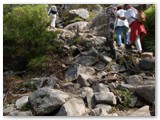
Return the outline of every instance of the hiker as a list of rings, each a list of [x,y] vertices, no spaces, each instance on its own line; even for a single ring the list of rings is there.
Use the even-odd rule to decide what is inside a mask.
[[[125,10],[127,10],[127,12],[125,12],[124,17],[118,16],[118,18],[123,20],[127,19],[128,20],[131,31],[129,36],[129,40],[133,43],[135,43],[137,49],[140,55],[141,55],[142,50],[141,41],[143,38],[147,33],[145,28],[143,24],[137,20],[138,16],[138,10],[133,7],[129,4],[125,4],[124,7]]]
[[[128,41],[129,37],[128,39],[129,24],[127,20],[128,19],[122,20],[118,18],[117,17],[118,16],[124,17],[124,12],[125,14],[126,10],[124,10],[122,5],[118,5],[117,8],[117,12],[115,13],[116,17],[116,18],[114,25],[115,31],[117,38],[117,46],[119,46],[120,47],[122,42],[122,38],[121,34],[123,31],[124,39],[124,43],[126,47],[128,45]]]
[[[55,25],[57,14],[57,7],[55,6],[53,6],[49,9],[48,14],[50,16],[51,20],[50,28],[51,30],[55,30]]]

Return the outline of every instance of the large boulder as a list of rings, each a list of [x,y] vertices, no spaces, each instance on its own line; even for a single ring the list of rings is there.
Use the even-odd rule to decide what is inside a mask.
[[[117,101],[116,100],[116,96],[111,92],[96,92],[95,95],[95,99],[97,104],[105,104],[116,105]]]
[[[83,99],[82,101],[82,99],[73,98],[71,99],[63,105],[57,115],[58,116],[83,116],[84,113],[85,115],[86,109]]]
[[[154,70],[155,68],[155,59],[142,59],[139,64],[139,67],[144,70]]]
[[[77,78],[80,74],[93,75],[95,72],[94,68],[90,67],[86,67],[82,65],[76,63],[76,64],[71,65],[68,69],[65,74],[65,79],[72,81],[76,79],[77,79]]]
[[[96,57],[92,56],[85,56],[84,55],[80,56],[79,58],[77,58],[75,62],[81,64],[85,66],[91,66],[97,62],[97,61]]]
[[[23,107],[27,102],[28,104],[28,96],[24,96],[22,97],[16,101],[16,107],[19,109]]]
[[[51,113],[56,110],[60,108],[70,97],[71,96],[67,93],[63,92],[62,91],[48,88],[41,88],[41,89],[34,91],[29,97],[29,101],[30,105],[34,108],[32,109],[35,115],[43,115]]]
[[[87,80],[91,77],[89,75],[81,74],[80,74],[77,79],[77,83],[79,83],[82,87],[86,86],[90,86],[89,82]]]
[[[109,30],[105,28],[108,28],[108,22],[106,20],[108,19],[108,15],[104,12],[107,12],[105,10],[99,14],[93,19],[89,22],[87,26],[88,26],[89,30],[90,28],[91,30],[94,35],[101,36],[106,36],[106,35],[109,31]]]
[[[141,76],[137,75],[132,75],[128,77],[126,82],[129,84],[134,85],[138,85],[143,83],[143,78]]]
[[[89,17],[89,12],[85,9],[81,8],[79,9],[74,9],[69,11],[70,14],[77,15],[82,18],[84,19],[88,19]]]
[[[71,32],[73,31],[62,29],[57,29],[57,30],[59,33],[59,38],[65,41],[66,43],[68,39],[69,40],[70,40],[74,38],[75,37],[75,33]]]
[[[53,77],[52,75],[49,77],[35,78],[33,79],[35,82],[36,80],[35,85],[37,89],[44,87],[49,87],[54,88],[57,83],[58,79],[59,78]]]
[[[109,88],[105,85],[102,83],[100,83],[94,86],[93,87],[94,92],[109,92]]]
[[[72,33],[83,32],[83,30],[85,30],[88,23],[88,22],[81,21],[79,22],[72,23],[68,25],[64,28],[64,30],[68,30],[72,32]],[[78,31],[77,32],[77,30],[78,30]]]
[[[149,106],[145,106],[141,108],[130,114],[130,116],[139,116],[140,117],[151,116],[150,113]]]
[[[14,112],[10,112],[9,116],[33,116],[31,111],[12,111]]]
[[[98,104],[94,107],[97,108],[103,108],[107,113],[111,112],[112,108],[111,105],[103,104]]]
[[[138,96],[144,99],[148,102],[153,104],[155,100],[155,85],[146,85],[142,86],[138,86],[136,90],[135,91]]]

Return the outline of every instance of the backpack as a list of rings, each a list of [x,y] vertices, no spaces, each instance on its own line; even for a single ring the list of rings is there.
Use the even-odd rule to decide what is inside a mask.
[[[146,18],[145,13],[141,10],[139,11],[138,12],[137,17],[137,21],[140,22],[146,22]]]

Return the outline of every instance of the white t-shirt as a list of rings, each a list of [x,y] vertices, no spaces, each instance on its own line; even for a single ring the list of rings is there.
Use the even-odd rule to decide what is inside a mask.
[[[127,12],[125,12],[124,16],[126,17],[130,25],[133,21],[136,21],[134,20],[138,17],[137,16],[138,13],[136,9],[132,7],[133,8],[128,9]]]
[[[127,18],[126,20],[122,20],[118,18],[116,18],[114,27],[116,28],[118,26],[124,26],[129,27],[129,24]],[[125,12],[128,12],[125,10],[121,9],[119,10],[114,14],[117,16],[124,17]]]

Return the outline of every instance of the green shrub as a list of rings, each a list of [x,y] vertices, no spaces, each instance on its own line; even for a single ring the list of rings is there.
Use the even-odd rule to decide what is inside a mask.
[[[3,35],[4,37],[4,61],[11,60],[9,61],[14,61],[19,62],[16,64],[20,64],[20,60],[24,61],[23,62],[24,68],[28,64],[32,63],[33,59],[37,59],[37,57],[42,56],[43,56],[47,53],[52,51],[54,49],[51,49],[56,37],[57,33],[47,31],[46,29],[48,24],[50,20],[47,13],[45,5],[24,5],[22,6],[17,6],[12,9],[13,10],[6,13],[5,14],[3,18],[4,18],[4,23],[3,21],[4,27]],[[50,44],[52,40],[53,44]]]
[[[121,101],[120,102],[122,103],[118,104],[118,108],[122,110],[127,110],[129,107],[129,105],[131,101],[131,97],[130,93],[126,90],[116,90],[116,93],[119,98],[121,98]]]
[[[24,104],[21,109],[23,111],[32,110],[33,109],[32,105],[28,102]]]
[[[44,70],[45,66],[45,63],[49,61],[49,58],[46,56],[38,56],[38,57],[31,59],[28,64],[28,67],[34,70],[39,69],[41,70],[43,68]]]
[[[146,20],[145,25],[147,32],[148,35],[146,36],[142,42],[143,49],[147,51],[150,51],[155,52],[155,5],[153,5],[150,7],[146,10],[145,9]]]

